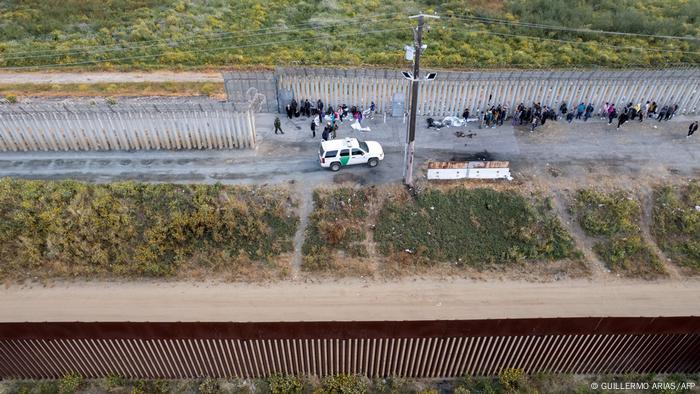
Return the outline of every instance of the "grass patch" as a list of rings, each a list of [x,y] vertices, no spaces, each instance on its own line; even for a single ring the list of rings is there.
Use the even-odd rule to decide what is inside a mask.
[[[652,37],[591,34],[552,29],[538,29],[460,19],[464,17],[493,17],[521,22],[646,34],[698,37],[700,8],[695,0],[587,0],[576,2],[537,0],[502,1],[468,0],[439,1],[431,0],[358,0],[347,2],[333,0],[315,1],[208,0],[112,0],[107,3],[101,0],[7,0],[0,3],[0,67],[47,66],[51,68],[96,66],[103,69],[278,65],[300,64],[397,66],[404,63],[403,46],[413,40],[411,29],[415,24],[406,17],[420,11],[440,13],[442,19],[431,23],[432,28],[425,38],[429,46],[422,60],[425,66],[445,68],[488,68],[508,66],[525,68],[568,67],[592,64],[610,67],[653,66],[679,62],[696,63],[700,60],[698,42],[690,40],[659,40]],[[618,46],[634,48],[621,50]]]
[[[133,83],[98,83],[76,84],[32,84],[28,83],[16,84],[0,84],[0,96],[64,97],[92,97],[115,96],[119,97],[128,96],[167,96],[171,97],[190,96],[207,96],[215,98],[225,98],[225,92],[223,83],[190,82],[137,82]]]
[[[667,186],[658,187],[654,190],[653,207],[653,225],[651,231],[662,251],[677,264],[688,269],[695,274],[700,273],[700,212],[696,207],[700,206],[700,182],[692,181],[686,185],[677,187]]]
[[[532,202],[515,191],[499,191],[482,188],[471,189],[459,187],[443,191],[430,189],[411,200],[406,191],[401,199],[388,199],[378,215],[374,238],[382,254],[408,259],[407,263],[431,265],[441,261],[460,266],[481,268],[542,260],[555,260],[578,257],[572,238],[563,228],[545,199],[534,196]]]
[[[627,192],[619,191],[608,193],[604,193],[591,190],[579,190],[576,195],[572,207],[572,211],[587,234],[599,239],[594,245],[593,250],[605,261],[612,272],[635,277],[653,278],[666,273],[660,260],[647,243],[643,240],[640,226],[641,210],[639,201],[631,197]]]
[[[303,257],[302,270],[309,272],[320,272],[341,274],[345,272],[350,273],[354,271],[353,264],[359,258],[369,257],[366,245],[368,208],[371,199],[375,197],[375,188],[362,189],[349,187],[341,187],[333,189],[318,189],[314,191],[313,199],[315,208],[309,217],[309,222],[306,232],[306,236],[302,249]]]
[[[227,279],[264,279],[287,276],[286,269],[279,265],[280,256],[293,250],[292,240],[298,223],[288,192],[281,188],[241,187],[209,185],[146,184],[129,182],[98,185],[67,181],[60,182],[5,179],[0,180],[0,279],[20,280],[34,278],[85,278],[190,277],[215,273]]]

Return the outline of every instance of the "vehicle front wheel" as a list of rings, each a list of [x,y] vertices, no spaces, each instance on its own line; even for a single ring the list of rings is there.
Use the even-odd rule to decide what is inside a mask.
[[[368,163],[370,167],[376,167],[379,163],[379,162],[377,158],[373,158],[369,159]]]
[[[330,165],[330,169],[334,172],[340,171],[339,170],[341,166],[342,165],[338,162],[335,162]]]

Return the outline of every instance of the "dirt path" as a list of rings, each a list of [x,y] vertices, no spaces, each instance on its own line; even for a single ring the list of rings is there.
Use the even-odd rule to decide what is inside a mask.
[[[297,279],[300,276],[303,257],[302,249],[309,217],[313,210],[313,190],[312,188],[297,184],[297,194],[300,200],[299,203],[299,210],[300,221],[294,239],[294,254],[292,262],[292,270],[291,274],[293,279]]]
[[[673,264],[673,263],[658,246],[650,230],[652,226],[653,218],[653,190],[647,188],[643,188],[640,193],[641,198],[640,202],[642,210],[642,215],[640,225],[643,238],[655,254],[660,258],[664,265],[664,267],[672,279],[677,279],[682,277],[682,276],[677,266]]]
[[[0,84],[73,84],[96,83],[151,82],[215,82],[223,83],[223,78],[221,74],[217,72],[186,72],[154,71],[152,72],[49,72],[44,73],[32,72],[17,73],[11,72],[0,72]]]
[[[553,202],[554,208],[562,224],[572,237],[578,249],[582,251],[586,264],[591,271],[592,277],[596,279],[604,278],[609,272],[605,265],[597,256],[593,251],[593,243],[586,235],[576,219],[571,215],[567,207],[567,203],[568,199],[561,190],[553,190],[554,194]]]
[[[53,287],[10,287],[0,290],[0,321],[276,321],[450,319],[562,317],[571,316],[664,316],[697,315],[700,311],[700,281],[662,281],[658,282],[573,280],[545,284],[507,281],[479,282],[468,280],[407,280],[398,282],[331,281],[320,283],[283,282],[265,286],[237,284],[155,283],[121,283],[99,282],[58,284]]]

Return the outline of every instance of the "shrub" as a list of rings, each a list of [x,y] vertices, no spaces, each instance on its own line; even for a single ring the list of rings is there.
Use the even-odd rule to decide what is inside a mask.
[[[117,104],[117,100],[116,99],[112,97],[107,97],[105,101],[108,105],[115,105]]]
[[[82,385],[84,381],[83,377],[79,373],[75,372],[71,372],[66,374],[60,379],[59,384],[59,392],[62,394],[71,394],[76,392]]]
[[[201,394],[219,394],[224,392],[221,390],[219,382],[215,379],[207,378],[200,383],[198,387],[198,392]]]
[[[507,368],[500,371],[499,376],[499,382],[505,389],[509,391],[513,391],[517,389],[520,385],[524,375],[522,369],[512,368]]]
[[[208,96],[212,96],[217,90],[217,88],[214,84],[208,83],[206,83],[201,86],[201,93]]]
[[[10,104],[14,104],[18,102],[18,99],[16,95],[12,94],[7,94],[5,97],[5,98]]]
[[[272,394],[301,394],[304,387],[303,383],[301,379],[297,377],[288,375],[282,375],[276,374],[271,376],[267,379],[268,381],[269,389]]]
[[[125,379],[118,374],[116,373],[112,373],[105,378],[104,383],[105,388],[110,389],[111,389],[123,386],[125,383]]]
[[[329,394],[365,394],[368,390],[367,384],[362,377],[355,375],[335,375],[324,378],[322,382],[323,391]]]

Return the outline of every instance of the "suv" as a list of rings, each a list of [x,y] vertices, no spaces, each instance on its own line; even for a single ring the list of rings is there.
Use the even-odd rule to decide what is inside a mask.
[[[322,167],[329,168],[333,171],[338,171],[342,166],[367,163],[371,167],[376,167],[384,157],[384,153],[380,143],[373,141],[360,141],[355,138],[347,138],[323,141],[319,150],[319,162]]]

